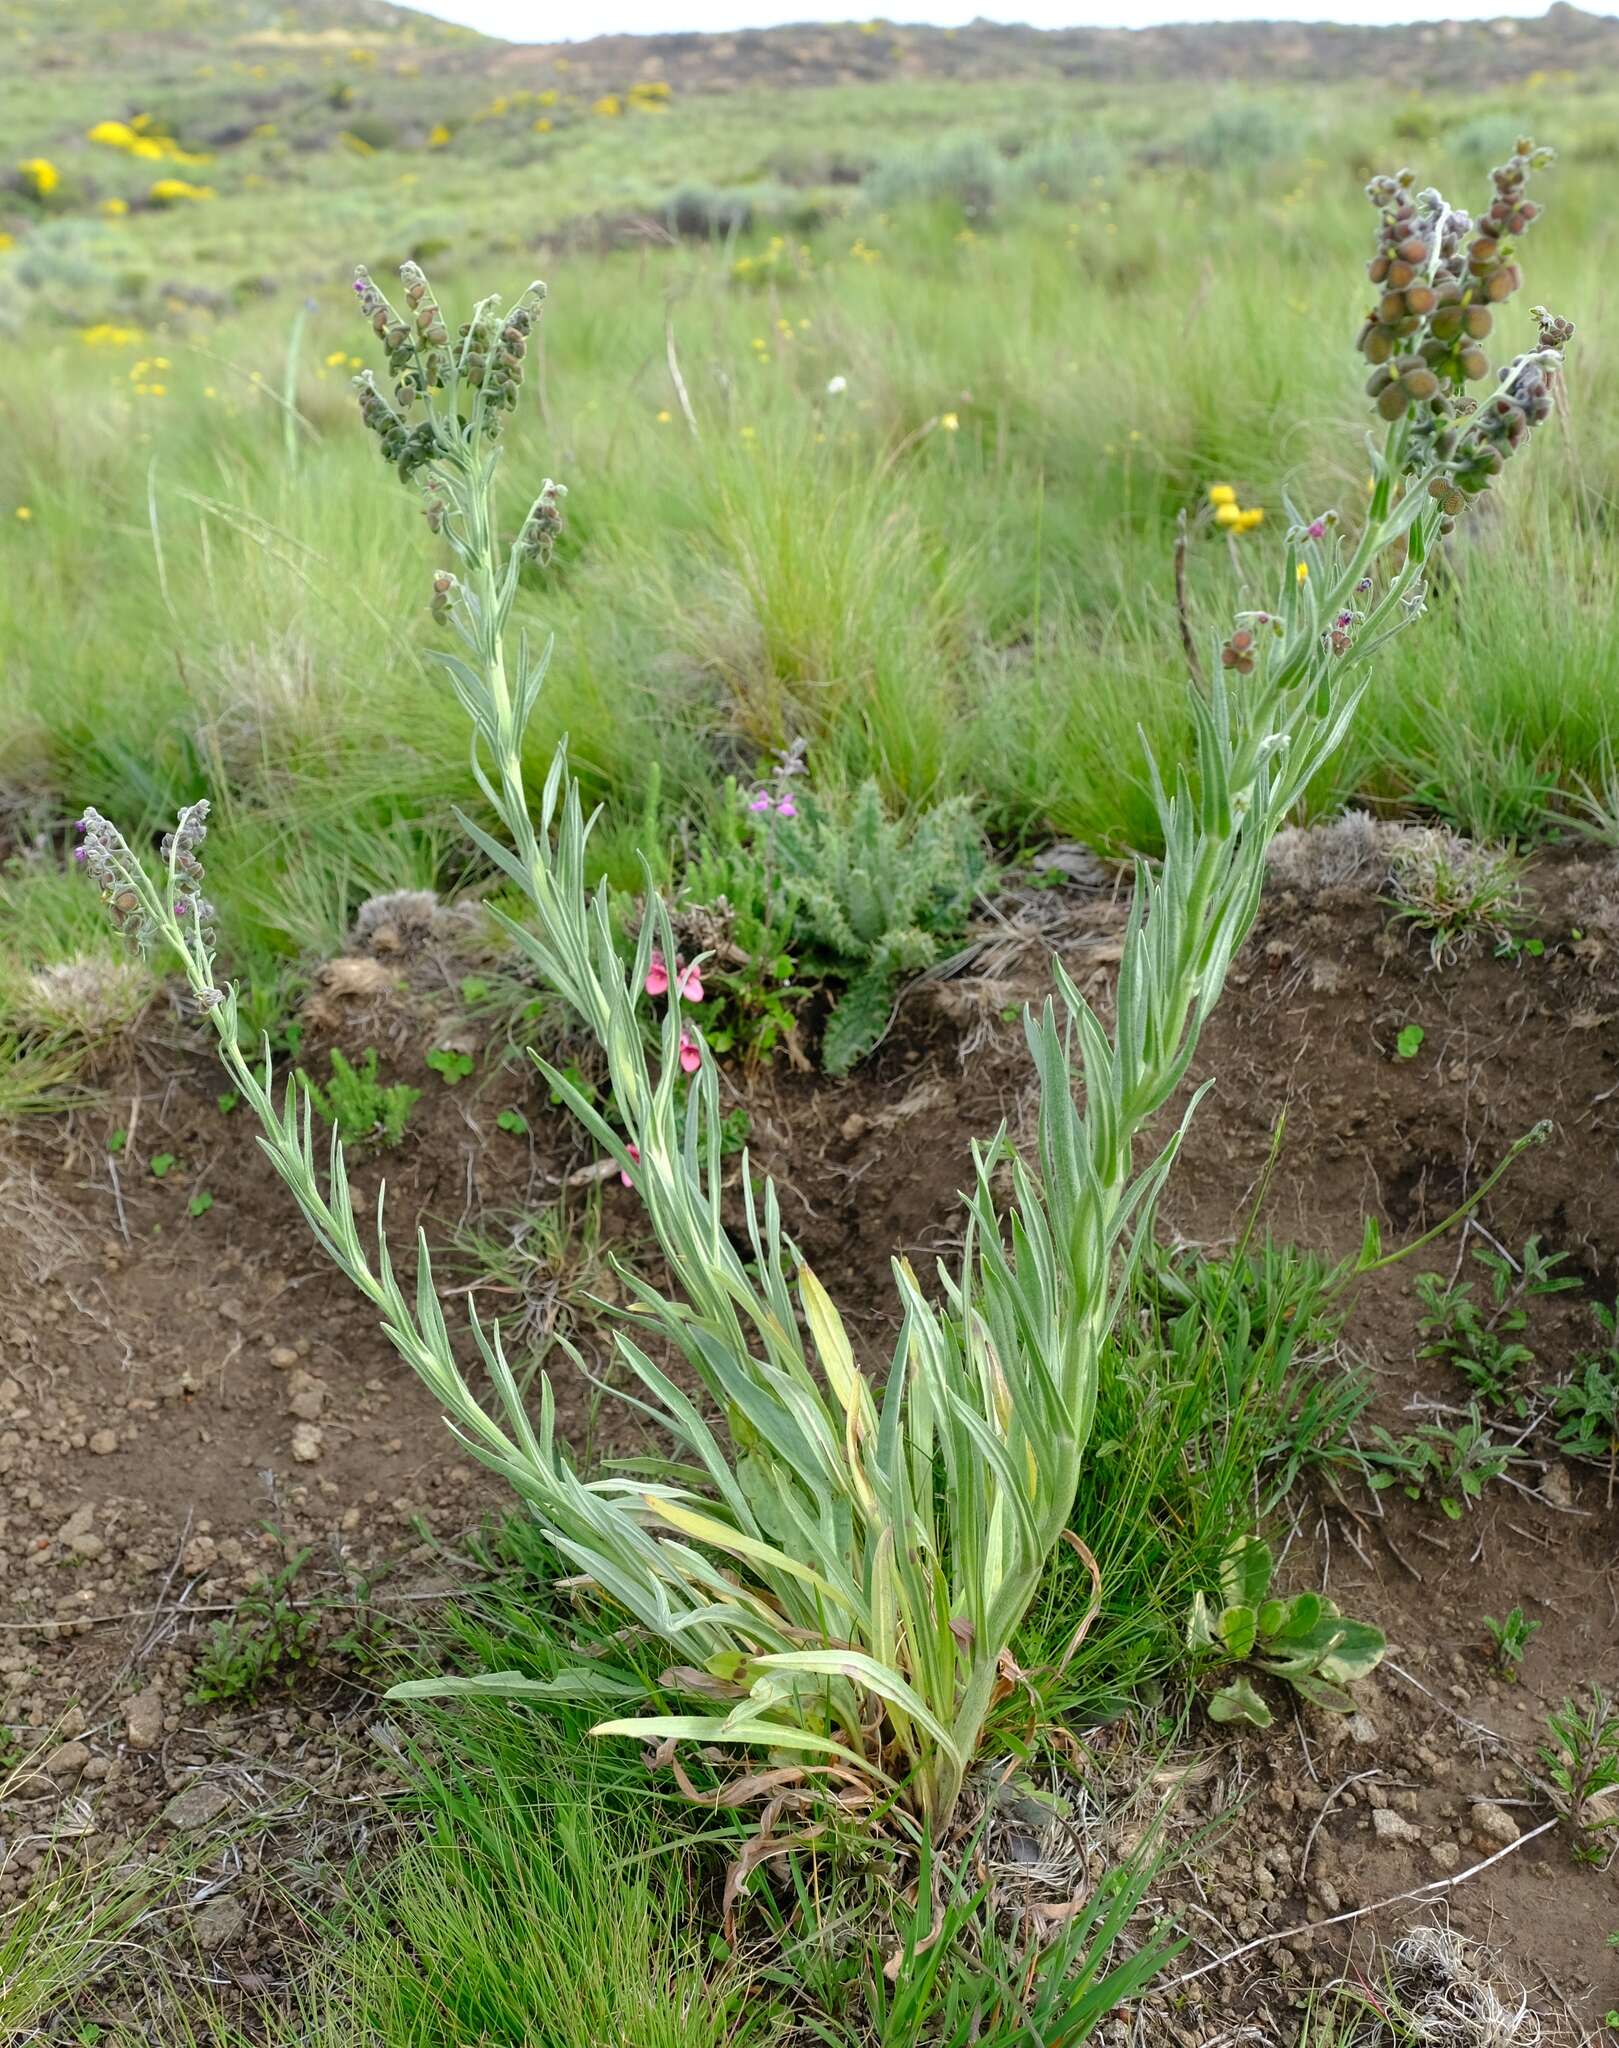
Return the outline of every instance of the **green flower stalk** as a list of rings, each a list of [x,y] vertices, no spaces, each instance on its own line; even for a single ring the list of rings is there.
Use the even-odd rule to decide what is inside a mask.
[[[557,1439],[550,1381],[526,1412],[498,1328],[471,1311],[471,1332],[496,1396],[486,1410],[456,1364],[423,1239],[410,1294],[394,1274],[378,1205],[374,1248],[361,1235],[336,1137],[322,1182],[308,1107],[238,1048],[235,990],[217,985],[208,919],[197,903],[205,805],[185,813],[155,882],[107,822],[87,812],[87,856],[116,916],[179,959],[268,1152],[324,1248],[371,1303],[469,1451],[506,1477],[612,1622],[663,1648],[660,1690],[683,1710],[655,1713],[636,1674],[594,1660],[542,1683],[509,1673],[461,1683],[482,1691],[573,1693],[614,1704],[599,1734],[757,1747],[834,1778],[848,1796],[896,1802],[936,1836],[946,1829],[1008,1678],[1011,1645],[1065,1530],[1095,1411],[1099,1363],[1145,1223],[1186,1124],[1151,1151],[1143,1135],[1183,1082],[1198,1036],[1256,915],[1269,841],[1342,741],[1365,685],[1366,660],[1420,613],[1423,565],[1476,463],[1430,428],[1436,403],[1454,414],[1463,366],[1412,379],[1373,456],[1374,484],[1363,529],[1351,542],[1332,517],[1294,520],[1273,610],[1239,615],[1194,706],[1197,757],[1166,778],[1149,762],[1165,854],[1137,871],[1111,1031],[1056,962],[1054,994],[1024,1020],[1041,1096],[1035,1156],[1025,1159],[1002,1131],[974,1148],[964,1248],[931,1288],[896,1259],[900,1333],[883,1370],[858,1354],[838,1310],[785,1233],[774,1185],[739,1174],[745,1257],[725,1224],[719,1086],[685,970],[669,976],[654,1058],[639,1006],[653,963],[678,960],[667,908],[652,893],[632,958],[620,957],[609,887],[585,885],[590,822],[561,747],[536,798],[526,788],[521,748],[549,659],[510,624],[523,563],[545,557],[561,521],[561,487],[544,481],[514,541],[498,538],[492,487],[541,298],[536,286],[509,309],[487,298],[453,340],[425,276],[405,265],[403,314],[361,272],[356,288],[395,379],[391,400],[361,378],[361,412],[397,473],[423,490],[429,523],[455,561],[432,576],[430,614],[460,637],[440,659],[472,725],[474,772],[499,834],[463,818],[467,833],[527,902],[507,931],[604,1049],[614,1122],[543,1060],[540,1070],[640,1194],[672,1278],[667,1294],[634,1277],[618,1348],[673,1449],[651,1467],[582,1478]],[[1503,374],[1499,398],[1535,424],[1519,394],[1555,374],[1556,349],[1544,347]],[[710,1398],[713,1423],[659,1360],[678,1355]],[[1404,246],[1453,214],[1400,221]],[[449,1679],[402,1690],[454,1692]]]

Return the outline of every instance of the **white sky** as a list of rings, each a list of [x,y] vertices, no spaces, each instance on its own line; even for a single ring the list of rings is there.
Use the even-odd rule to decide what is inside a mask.
[[[962,26],[976,18],[1022,22],[1043,28],[1082,26],[1144,26],[1152,23],[1252,19],[1330,20],[1361,23],[1540,15],[1546,0],[964,0],[913,0],[881,18],[923,20],[942,26]],[[711,0],[599,0],[591,7],[561,4],[559,0],[436,0],[424,10],[514,41],[545,42],[580,39],[599,34],[735,29],[814,20],[861,20],[879,11],[833,0]]]

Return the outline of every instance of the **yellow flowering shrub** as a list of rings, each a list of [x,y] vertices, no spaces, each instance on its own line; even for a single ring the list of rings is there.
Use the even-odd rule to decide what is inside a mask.
[[[17,168],[26,188],[39,198],[47,198],[56,190],[60,182],[60,173],[54,164],[46,159],[38,157],[20,161]]]
[[[216,196],[212,187],[194,185],[183,179],[170,177],[157,180],[150,188],[148,196],[155,204],[168,205],[209,200]]]

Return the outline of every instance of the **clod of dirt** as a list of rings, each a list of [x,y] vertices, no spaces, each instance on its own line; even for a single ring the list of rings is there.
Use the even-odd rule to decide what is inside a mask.
[[[1392,1842],[1406,1841],[1415,1842],[1420,1840],[1420,1831],[1392,1808],[1375,1808],[1371,1815],[1374,1834],[1379,1841]]]
[[[80,1775],[91,1760],[91,1752],[85,1743],[78,1741],[70,1741],[60,1744],[45,1760],[45,1768],[53,1778],[63,1779],[74,1778]]]
[[[295,1462],[309,1464],[319,1461],[323,1453],[324,1443],[322,1431],[311,1423],[302,1421],[292,1430],[291,1453]]]
[[[319,1420],[326,1401],[327,1385],[325,1379],[301,1369],[292,1372],[288,1385],[288,1409],[290,1414],[304,1422],[312,1424]]]
[[[162,1691],[154,1685],[147,1688],[127,1701],[125,1707],[126,1740],[133,1749],[145,1751],[156,1747],[163,1735],[164,1705]]]
[[[240,1901],[228,1894],[208,1900],[198,1909],[190,1922],[190,1933],[200,1949],[209,1953],[219,1950],[240,1936],[246,1925],[247,1915]]]
[[[230,1794],[222,1785],[198,1779],[183,1788],[170,1799],[163,1809],[162,1818],[166,1824],[178,1830],[188,1830],[207,1825],[219,1818],[231,1805]]]
[[[1517,1841],[1521,1833],[1519,1825],[1505,1809],[1492,1802],[1480,1800],[1472,1805],[1470,1815],[1472,1825],[1477,1834],[1489,1845],[1509,1845]]]
[[[101,1429],[92,1434],[87,1445],[91,1453],[100,1456],[109,1455],[118,1449],[118,1438],[116,1432],[110,1429]]]

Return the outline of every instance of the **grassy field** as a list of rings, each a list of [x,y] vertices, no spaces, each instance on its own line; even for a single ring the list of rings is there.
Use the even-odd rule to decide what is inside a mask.
[[[371,451],[354,429],[349,382],[367,338],[346,288],[349,264],[420,255],[453,297],[475,269],[547,276],[543,403],[508,467],[514,493],[549,473],[568,483],[568,526],[550,577],[523,609],[557,644],[533,759],[563,730],[614,824],[600,843],[622,872],[647,809],[700,831],[732,775],[801,735],[823,787],[874,776],[900,806],[966,791],[1003,844],[1076,836],[1108,850],[1151,846],[1137,726],[1174,755],[1186,736],[1170,563],[1175,517],[1225,481],[1268,519],[1235,541],[1193,522],[1191,600],[1202,633],[1272,573],[1285,504],[1357,506],[1366,474],[1317,452],[1354,446],[1348,360],[1369,169],[1409,157],[1466,197],[1524,126],[1561,144],[1554,211],[1536,246],[1536,291],[1583,322],[1571,387],[1578,422],[1460,538],[1435,586],[1431,627],[1376,679],[1372,707],[1316,808],[1356,796],[1437,814],[1480,836],[1539,837],[1560,800],[1603,770],[1615,699],[1613,499],[1619,454],[1611,351],[1599,340],[1611,294],[1611,88],[1538,77],[1513,94],[1341,110],[1300,95],[1079,94],[1056,84],[915,83],[691,100],[506,102],[432,58],[372,77],[363,53],[269,49],[150,80],[154,126],[208,164],[158,164],[82,138],[95,122],[137,116],[146,85],[72,66],[3,102],[5,153],[59,169],[48,196],[13,195],[1,306],[2,800],[18,857],[3,884],[16,938],[0,1020],[28,1032],[14,972],[94,949],[92,906],[61,885],[61,827],[85,803],[151,822],[207,789],[222,812],[217,880],[234,958],[274,1020],[289,969],[336,946],[357,900],[380,887],[464,881],[449,809],[472,794],[457,714],[421,657],[422,575],[409,505],[356,494]],[[282,116],[210,151],[228,104],[244,123],[263,93]],[[157,207],[139,195],[161,169],[215,194]]]

